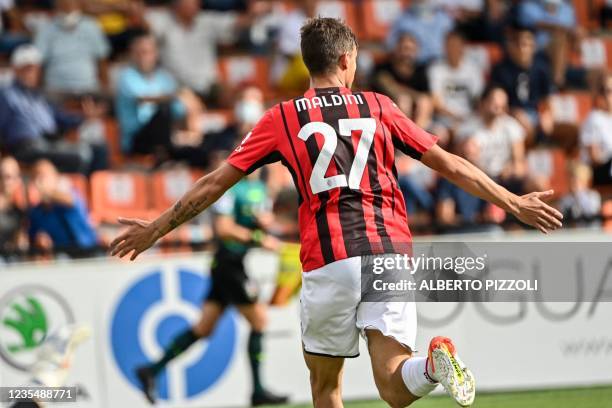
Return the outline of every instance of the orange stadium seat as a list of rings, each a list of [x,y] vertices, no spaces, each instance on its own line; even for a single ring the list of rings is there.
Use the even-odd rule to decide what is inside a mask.
[[[572,56],[572,62],[577,65],[580,65],[588,69],[612,68],[612,39],[595,37],[590,37],[582,40],[580,47],[580,53]]]
[[[593,107],[593,96],[587,92],[573,92],[571,93],[556,94],[551,96],[549,105],[555,122],[558,123],[574,124],[578,125],[582,123]]]
[[[365,0],[362,2],[361,17],[362,34],[364,39],[374,41],[381,41],[386,39],[389,30],[392,24],[402,12],[407,2],[402,0]]]
[[[589,30],[597,29],[599,23],[598,18],[599,13],[605,2],[605,0],[573,0],[573,3],[576,17],[579,25]]]
[[[150,214],[149,199],[149,189],[147,176],[143,173],[132,172],[100,171],[94,173],[91,177],[91,206],[92,216],[95,220],[100,222],[115,223],[118,216],[147,218]]]
[[[260,88],[265,93],[269,92],[269,73],[270,69],[268,60],[264,57],[254,57],[247,55],[235,55],[220,58],[219,63],[220,80],[225,84],[234,87],[239,87],[248,84],[254,85]]]
[[[601,214],[604,219],[603,222],[604,229],[609,232],[612,232],[612,199],[611,201],[610,199],[603,202],[601,210]]]
[[[184,169],[176,170],[165,170],[154,173],[152,179],[152,208],[156,211],[162,211],[175,203],[203,174],[203,172],[194,170]]]
[[[109,151],[109,156],[111,167],[115,168],[119,166],[124,163],[124,158],[121,151],[120,138],[120,132],[118,122],[111,118],[109,118],[104,121],[105,134],[108,147]]]
[[[541,177],[548,181],[550,188],[555,189],[555,197],[559,197],[567,192],[569,187],[569,182],[567,168],[567,157],[563,150],[559,148],[553,148],[551,149],[535,149],[530,151],[527,155],[528,168],[530,176]]]

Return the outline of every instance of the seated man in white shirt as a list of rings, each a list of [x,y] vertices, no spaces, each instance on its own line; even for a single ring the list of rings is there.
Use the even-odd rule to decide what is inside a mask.
[[[201,11],[201,0],[173,0],[169,12],[150,12],[146,17],[148,23],[160,43],[162,65],[169,70],[178,81],[181,86],[187,87],[199,94],[208,106],[213,107],[219,103],[218,71],[217,67],[218,61],[217,48],[218,44],[231,43],[236,39],[239,30],[249,24],[253,16],[224,12],[207,12]]]
[[[443,121],[447,125],[453,125],[458,121],[473,113],[475,104],[479,98],[484,86],[482,68],[478,66],[467,58],[465,54],[465,41],[461,33],[454,30],[447,35],[445,45],[446,58],[436,62],[430,66],[427,73],[430,87],[438,119]]]
[[[460,126],[456,134],[457,143],[461,143],[470,138],[474,139],[478,152],[475,159],[477,166],[489,176],[512,191],[519,192],[523,190],[526,174],[525,143],[525,131],[517,121],[507,113],[508,107],[508,96],[502,88],[493,86],[486,89],[483,93],[478,114],[468,120]]]
[[[609,130],[612,129],[612,73],[608,73],[604,77],[597,96],[602,103],[601,108],[593,110],[589,115],[582,126],[580,133],[580,144],[582,148],[584,160],[592,166],[593,170],[593,185],[612,185],[612,135]]]

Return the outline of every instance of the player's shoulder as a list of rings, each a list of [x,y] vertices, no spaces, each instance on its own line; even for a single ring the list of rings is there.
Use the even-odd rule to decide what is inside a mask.
[[[394,101],[388,96],[384,94],[372,91],[361,92],[368,100],[374,101],[383,114],[390,108],[397,107]]]

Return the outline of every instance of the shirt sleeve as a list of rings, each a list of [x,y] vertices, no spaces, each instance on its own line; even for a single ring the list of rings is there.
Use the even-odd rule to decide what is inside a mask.
[[[235,148],[228,158],[227,162],[238,169],[246,173],[250,173],[256,169],[266,164],[275,162],[280,159],[280,155],[277,150],[277,130],[274,124],[272,110],[268,110],[263,117],[256,125],[253,130],[246,135],[238,147]]]
[[[238,30],[236,26],[237,22],[237,15],[229,12],[207,12],[202,14],[202,25],[208,26],[215,39],[215,42],[225,44],[233,42],[236,39]]]
[[[421,156],[437,142],[438,137],[427,132],[419,127],[403,113],[391,99],[385,96],[379,95],[377,97],[382,98],[382,122],[390,130],[394,146],[406,154],[420,161]]]
[[[520,142],[524,140],[526,136],[525,131],[518,121],[508,115],[507,120],[508,132],[510,140],[513,143]]]
[[[597,121],[595,117],[592,112],[582,126],[579,137],[581,145],[585,147],[590,147],[588,146],[599,144],[599,133],[597,127]]]
[[[92,54],[98,59],[104,59],[109,55],[110,51],[110,47],[107,39],[98,25],[93,20],[89,22],[88,27],[89,29]]]

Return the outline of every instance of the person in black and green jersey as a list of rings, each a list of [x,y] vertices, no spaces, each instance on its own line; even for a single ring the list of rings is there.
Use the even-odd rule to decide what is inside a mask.
[[[252,373],[253,389],[251,400],[252,406],[276,404],[283,404],[289,401],[287,397],[273,394],[263,386],[261,376],[261,365],[263,358],[262,341],[267,319],[267,306],[258,300],[257,288],[249,279],[244,268],[244,259],[250,248],[257,247],[275,251],[281,246],[279,240],[263,231],[272,219],[266,186],[259,178],[259,170],[242,180],[220,198],[212,208],[214,215],[213,223],[218,245],[211,267],[211,288],[204,301],[200,319],[196,324],[179,335],[168,345],[161,359],[154,363],[137,369],[137,374],[146,397],[151,403],[155,403],[155,378],[170,361],[182,353],[198,340],[205,338],[212,334],[217,322],[228,306],[234,306],[246,319],[251,327],[248,343],[248,354]]]

